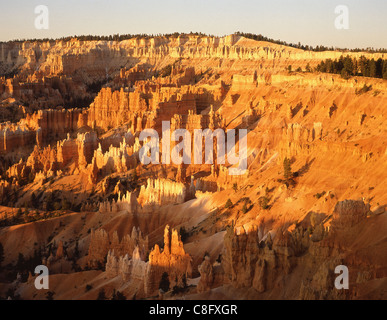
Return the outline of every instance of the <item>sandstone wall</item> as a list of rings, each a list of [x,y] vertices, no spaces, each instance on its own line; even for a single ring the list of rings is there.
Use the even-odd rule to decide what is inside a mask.
[[[28,114],[26,118],[19,121],[18,124],[4,123],[0,125],[0,153],[5,153],[10,152],[28,145],[36,144],[42,146],[53,140],[57,140],[64,139],[68,133],[75,132],[78,128],[79,120],[84,114],[81,109],[74,109],[64,110],[41,110],[31,115]]]
[[[189,278],[192,274],[191,256],[185,252],[177,230],[170,230],[169,226],[167,225],[164,231],[164,249],[162,252],[157,244],[151,252],[150,251],[145,281],[145,291],[148,296],[152,295],[159,287],[160,281],[164,272],[168,274],[171,289],[175,285],[182,286],[183,277]]]
[[[268,60],[272,61],[287,60],[301,61],[310,62],[312,66],[321,59],[338,59],[343,53],[334,51],[320,52],[305,51],[265,42],[260,42],[234,35],[220,38],[188,35],[182,35],[178,38],[170,37],[160,37],[145,39],[131,39],[119,42],[111,41],[82,41],[75,39],[66,42],[62,41],[13,43],[9,42],[0,44],[0,60],[3,64],[4,72],[9,72],[17,68],[24,70],[38,70],[46,75],[72,74],[76,71],[86,73],[90,79],[97,79],[103,77],[127,63],[128,59],[133,63],[141,59],[162,59],[168,56],[172,58],[211,59],[216,58],[242,60]],[[364,55],[369,58],[385,58],[385,54],[351,53],[344,53],[353,57]]]
[[[125,256],[132,257],[133,252],[137,247],[136,255],[142,259],[145,259],[148,251],[148,237],[143,237],[143,236],[140,230],[133,227],[132,233],[124,236],[120,242],[117,231],[110,236],[104,229],[92,230],[90,237],[90,241],[88,253],[88,265],[94,268],[99,266],[97,265],[104,265],[109,251],[113,251],[112,255]]]
[[[138,199],[139,204],[143,206],[162,205],[172,204],[177,203],[182,203],[186,200],[187,192],[187,188],[183,183],[179,183],[164,179],[155,179],[157,180],[147,179],[147,186],[142,186],[140,192]]]

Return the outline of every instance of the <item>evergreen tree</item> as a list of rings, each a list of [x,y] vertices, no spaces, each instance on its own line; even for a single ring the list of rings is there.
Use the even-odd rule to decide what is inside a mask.
[[[267,196],[263,196],[259,198],[259,204],[261,208],[265,210],[269,209],[270,206],[269,205],[270,200]]]
[[[35,208],[37,207],[36,204],[37,201],[35,193],[32,193],[31,197],[31,201],[29,202],[31,202],[31,206]]]
[[[105,290],[103,288],[99,291],[98,295],[97,300],[106,300]]]
[[[159,289],[164,290],[162,291],[167,292],[169,291],[170,283],[168,273],[164,272],[162,275],[162,277],[159,284]]]
[[[284,178],[285,180],[289,180],[293,176],[291,168],[291,163],[290,161],[286,156],[283,162],[284,174]]]
[[[79,256],[79,255],[78,240],[76,240],[74,252],[74,257],[76,260]]]
[[[132,175],[132,180],[135,187],[138,185],[138,180],[137,169],[135,168]]]
[[[55,300],[53,298],[55,293],[51,291],[48,291],[46,294],[46,299],[49,300]]]
[[[62,209],[63,210],[68,210],[70,209],[70,205],[67,199],[63,198],[62,201],[62,205],[61,203]]]
[[[19,253],[17,262],[16,267],[17,270],[19,271],[23,271],[25,267],[25,259],[23,254],[21,253]]]
[[[383,78],[383,61],[380,57],[376,62],[376,77],[379,78]]]
[[[182,279],[183,287],[186,288],[187,286],[187,278],[185,273],[184,272]]]
[[[374,59],[372,59],[369,64],[369,77],[376,77],[376,73],[377,69],[376,68],[376,64]]]
[[[246,214],[247,212],[248,211],[246,202],[245,202],[242,208],[242,213]]]
[[[183,243],[186,241],[189,236],[189,234],[186,230],[184,226],[182,227],[181,227],[179,232],[180,234],[180,238]]]
[[[16,218],[19,219],[22,215],[23,213],[21,208],[18,208],[16,215]]]
[[[1,269],[1,265],[4,260],[4,249],[2,243],[0,243],[0,267]]]
[[[387,81],[387,60],[384,60],[383,63],[383,72],[382,70],[383,75],[383,79],[386,79]]]
[[[345,78],[353,75],[354,65],[353,60],[348,56],[346,56],[343,60],[343,68],[341,72],[342,76]]]
[[[229,199],[228,199],[225,205],[225,207],[226,209],[231,207],[233,204],[231,200]]]
[[[124,294],[119,291],[117,291],[116,296],[116,300],[126,300],[126,296]]]

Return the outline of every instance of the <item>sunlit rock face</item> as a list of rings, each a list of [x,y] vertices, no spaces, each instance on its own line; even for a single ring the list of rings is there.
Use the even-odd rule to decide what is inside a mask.
[[[362,77],[343,78],[338,75],[319,73],[312,70],[325,58],[338,59],[343,53],[338,51],[314,52],[248,39],[235,35],[220,38],[191,35],[168,36],[120,41],[65,41],[0,43],[0,173],[0,242],[5,250],[1,267],[0,299],[15,286],[22,299],[45,299],[44,293],[35,291],[32,275],[26,283],[29,269],[20,270],[18,280],[13,276],[21,252],[24,258],[48,265],[59,285],[54,298],[96,299],[102,288],[109,299],[115,289],[130,299],[350,299],[385,298],[386,258],[386,191],[386,80]],[[224,163],[218,160],[217,136],[208,146],[214,146],[213,163],[167,164],[161,162],[167,143],[163,138],[162,121],[170,123],[170,132],[185,128],[192,139],[196,129],[224,132],[235,130],[235,159],[240,154],[239,129],[247,130],[247,169],[241,175],[230,175],[229,149]],[[146,143],[139,137],[144,129],[154,129],[159,136],[160,163],[145,164],[140,161],[140,152]],[[349,268],[349,290],[339,292],[334,288],[335,269],[339,264]],[[346,53],[353,58],[385,59],[385,53]],[[197,148],[205,159],[206,147],[204,137],[201,145],[191,145],[192,159]],[[172,150],[181,140],[169,142]]]
[[[117,232],[115,232],[110,236],[104,229],[94,230],[91,231],[89,248],[88,251],[88,264],[92,267],[98,266],[98,264],[103,264],[108,254],[111,256],[117,255],[118,256],[127,256],[131,258],[135,249],[139,259],[145,259],[146,255],[148,252],[148,238],[143,236],[140,230],[133,227],[131,234],[126,234],[120,241]]]
[[[163,273],[167,273],[171,282],[179,286],[182,285],[183,277],[190,277],[192,274],[191,258],[189,254],[185,253],[183,246],[178,233],[175,229],[170,230],[169,226],[166,226],[164,233],[164,249],[160,250],[159,246],[155,245],[154,249],[150,252],[145,281],[145,290],[147,294],[151,294],[158,290],[160,281],[162,277]]]

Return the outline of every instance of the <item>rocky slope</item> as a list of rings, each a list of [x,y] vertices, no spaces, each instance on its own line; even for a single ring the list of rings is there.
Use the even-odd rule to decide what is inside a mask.
[[[386,81],[361,77],[344,79],[339,76],[306,71],[306,65],[315,66],[323,59],[341,57],[342,52],[311,52],[247,39],[233,35],[221,38],[182,35],[168,38],[131,39],[119,42],[89,41],[0,43],[0,72],[7,76],[0,80],[0,95],[3,119],[0,130],[0,201],[0,242],[4,248],[4,259],[0,273],[0,297],[45,298],[46,291],[36,292],[33,283],[33,266],[41,263],[49,265],[51,289],[56,299],[95,299],[101,290],[109,297],[117,290],[129,298],[269,299],[351,299],[386,298],[387,262],[383,254],[386,250],[386,194],[387,150]],[[241,176],[229,176],[229,164],[163,164],[143,165],[139,160],[139,152],[144,143],[138,138],[141,130],[154,129],[161,135],[163,121],[171,121],[171,130],[186,129],[191,133],[196,129],[247,129],[247,171]],[[349,268],[349,290],[338,290],[334,288],[335,268],[340,264]],[[382,54],[349,53],[352,57],[387,58]],[[168,278],[169,290],[159,292]],[[288,160],[290,172],[285,172],[284,159]],[[62,108],[70,99],[74,104],[69,108]]]

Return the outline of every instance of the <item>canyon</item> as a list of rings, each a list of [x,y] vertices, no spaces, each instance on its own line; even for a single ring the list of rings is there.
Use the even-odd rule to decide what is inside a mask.
[[[245,38],[237,34],[221,37],[181,34],[177,36],[144,37],[120,41],[82,41],[76,38],[66,41],[32,41],[0,43],[0,242],[5,252],[0,267],[0,298],[44,299],[48,291],[55,292],[54,299],[96,299],[102,290],[107,298],[119,292],[128,299],[385,299],[387,295],[386,227],[387,117],[387,81],[381,79],[362,77],[343,78],[339,75],[320,73],[313,69],[322,61],[348,55],[353,58],[387,59],[386,53],[328,51],[315,52]],[[236,153],[242,153],[241,130],[246,130],[246,170],[241,175],[229,175],[233,164],[217,161],[219,151],[214,140],[214,163],[197,162],[176,164],[172,161],[144,164],[140,155],[145,143],[139,136],[148,128],[163,136],[163,122],[170,122],[170,132],[183,129],[194,137],[194,130],[234,132]],[[32,266],[46,264],[50,271],[50,290],[36,291]],[[335,289],[335,267],[343,264],[349,268],[349,290]],[[161,138],[157,143],[160,151],[170,151],[182,140],[165,142]],[[195,146],[188,149],[194,159]],[[207,152],[202,144],[202,156]]]

